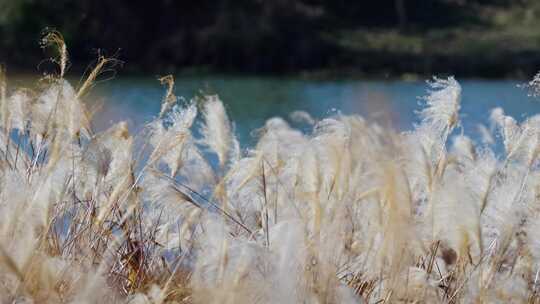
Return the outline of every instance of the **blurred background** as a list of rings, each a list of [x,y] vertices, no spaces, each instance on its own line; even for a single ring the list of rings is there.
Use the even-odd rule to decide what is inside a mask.
[[[388,0],[366,1],[326,0],[204,0],[191,1],[171,0],[54,0],[0,0],[0,63],[4,63],[12,76],[41,73],[50,68],[42,63],[47,56],[38,44],[44,28],[54,28],[64,34],[71,60],[70,75],[80,75],[95,58],[97,53],[114,56],[124,62],[123,68],[118,69],[117,78],[98,87],[98,95],[108,100],[108,106],[100,117],[104,126],[109,120],[128,119],[136,126],[157,113],[164,90],[156,80],[157,75],[173,74],[177,76],[177,94],[190,98],[202,90],[216,92],[222,96],[245,141],[250,141],[249,130],[263,125],[266,118],[302,109],[319,118],[337,111],[377,116],[382,112],[395,113],[385,117],[397,126],[410,124],[414,119],[414,110],[418,108],[418,97],[425,94],[426,86],[424,80],[434,75],[455,75],[464,85],[464,108],[472,121],[483,121],[491,107],[505,105],[509,113],[518,116],[538,113],[538,104],[516,85],[532,77],[540,68],[540,1],[526,0]]]
[[[351,1],[343,0],[201,0],[193,1],[171,0],[0,0],[0,61],[8,62],[12,69],[33,69],[43,56],[38,44],[40,33],[45,27],[52,27],[62,32],[68,43],[74,68],[85,67],[99,49],[108,54],[116,54],[126,62],[125,70],[131,72],[168,73],[186,71],[205,71],[234,73],[297,74],[398,77],[409,74],[426,75],[448,73],[464,76],[493,77],[526,77],[535,72],[540,61],[540,0],[408,0]]]

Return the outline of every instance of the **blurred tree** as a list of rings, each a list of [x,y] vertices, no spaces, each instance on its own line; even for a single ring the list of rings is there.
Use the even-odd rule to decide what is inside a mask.
[[[275,72],[298,71],[345,64],[355,54],[331,37],[335,37],[344,30],[368,29],[373,30],[396,30],[402,33],[422,33],[434,29],[479,24],[483,22],[478,13],[479,8],[496,6],[505,7],[520,5],[531,5],[529,0],[383,0],[375,1],[321,0],[202,0],[195,1],[169,0],[77,0],[0,0],[0,61],[9,62],[10,66],[34,68],[43,56],[38,44],[40,32],[47,27],[55,28],[64,34],[74,63],[86,63],[94,57],[96,49],[106,50],[110,54],[119,52],[120,58],[126,61],[128,70],[158,71],[163,73],[186,67],[207,67],[220,71]]]

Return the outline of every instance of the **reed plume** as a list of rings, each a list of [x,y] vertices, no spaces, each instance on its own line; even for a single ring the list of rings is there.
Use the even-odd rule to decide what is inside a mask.
[[[5,69],[0,69],[0,303],[242,303],[537,303],[540,260],[538,234],[540,223],[539,147],[540,119],[536,115],[519,122],[499,109],[491,110],[492,127],[481,127],[485,140],[476,143],[465,128],[458,136],[453,131],[460,126],[461,87],[453,77],[430,81],[423,109],[418,112],[420,123],[409,132],[400,132],[355,115],[337,114],[318,120],[303,112],[294,112],[290,118],[313,128],[308,132],[295,129],[285,119],[273,117],[253,133],[258,142],[252,147],[240,147],[224,104],[217,94],[187,101],[175,97],[172,76],[159,79],[167,86],[160,111],[139,133],[132,133],[126,122],[120,122],[101,132],[92,132],[86,94],[110,62],[103,57],[78,90],[65,77],[68,65],[67,48],[59,32],[51,32],[43,39],[57,48],[59,73],[48,76],[45,87],[34,90],[7,87]],[[500,140],[505,149],[500,153],[492,147]]]

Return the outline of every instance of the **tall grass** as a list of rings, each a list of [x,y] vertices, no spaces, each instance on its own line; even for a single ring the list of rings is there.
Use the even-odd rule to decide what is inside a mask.
[[[401,133],[367,121],[356,115],[337,115],[318,121],[299,111],[294,115],[313,124],[313,131],[307,134],[291,128],[283,118],[268,119],[254,148],[241,150],[220,97],[205,96],[189,102],[179,102],[175,96],[172,76],[160,79],[167,87],[160,113],[138,134],[131,134],[123,121],[100,133],[92,131],[91,116],[82,99],[100,72],[112,63],[103,57],[78,90],[64,78],[68,60],[65,44],[58,33],[47,38],[59,49],[59,74],[49,76],[42,88],[34,90],[8,88],[4,69],[0,69],[0,303],[489,303],[538,303],[540,268],[540,171],[538,167],[540,116],[532,116],[520,124],[501,109],[491,111],[492,126],[482,127],[486,140],[478,144],[464,134],[454,135],[459,121],[461,86],[452,78],[431,81],[419,122],[412,131]],[[503,142],[503,154],[493,152],[494,138]],[[215,154],[219,164],[211,165],[204,155]],[[194,128],[200,128],[201,138],[195,137]],[[200,114],[203,124],[194,123]]]

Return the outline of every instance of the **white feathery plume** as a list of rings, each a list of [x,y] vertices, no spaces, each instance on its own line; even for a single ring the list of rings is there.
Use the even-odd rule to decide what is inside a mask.
[[[169,179],[165,177],[158,171],[154,169],[149,169],[149,170],[144,177],[143,183],[144,187],[144,193],[147,200],[156,205],[157,209],[165,208],[166,216],[179,217],[196,208],[199,208],[198,204],[182,189],[178,187]]]
[[[503,141],[507,155],[511,155],[513,152],[521,134],[520,128],[517,122],[511,116],[506,116],[502,108],[496,108],[491,111],[490,118],[493,126],[497,127],[503,137]]]
[[[240,145],[240,143],[236,136],[233,134],[236,134],[236,132],[233,132],[232,141],[232,145],[229,158],[231,163],[231,166],[234,165],[241,159],[242,155],[242,151]],[[233,129],[234,130],[235,130],[234,126]]]
[[[315,148],[318,154],[318,160],[321,164],[321,171],[322,185],[326,193],[334,195],[337,194],[337,199],[342,199],[344,194],[348,192],[349,183],[349,179],[351,168],[350,139],[351,135],[350,126],[344,121],[336,119],[324,119],[315,126],[315,136],[312,140],[314,144],[311,146]]]
[[[458,135],[453,138],[453,150],[458,156],[462,156],[466,157],[471,160],[477,159],[476,158],[476,150],[474,146],[473,141],[468,137],[464,135]]]
[[[253,227],[257,226],[260,214],[260,206],[252,202],[260,200],[261,193],[259,180],[262,173],[263,157],[262,153],[255,153],[253,156],[244,158],[238,161],[229,171],[227,175],[224,179],[217,187],[214,196],[221,198],[226,198],[226,202],[228,203],[228,207],[242,212],[242,216],[245,223],[249,226]]]
[[[482,124],[478,124],[477,127],[479,133],[481,137],[481,142],[485,145],[490,145],[494,143],[495,141],[493,137],[492,133],[486,126]]]
[[[104,180],[107,183],[117,183],[132,173],[132,156],[133,138],[129,135],[129,131],[126,122],[121,122],[111,127],[100,135],[97,139],[98,143],[101,147],[101,151],[102,155],[105,155],[98,169],[105,173]]]
[[[197,115],[197,107],[192,103],[184,107],[174,106],[169,115],[162,120],[157,120],[149,125],[150,133],[150,142],[154,149],[150,157],[150,163],[160,160],[164,162],[169,168],[171,177],[175,176],[183,165],[187,150],[194,146],[190,129]]]
[[[148,164],[152,165],[158,162],[165,164],[169,169],[169,178],[180,178],[180,181],[193,188],[202,191],[206,188],[210,188],[216,182],[213,170],[195,144],[190,128],[193,124],[197,115],[197,108],[193,102],[184,107],[174,106],[171,112],[161,120],[157,120],[148,125],[150,133],[149,142],[154,148],[149,157]]]
[[[75,138],[81,136],[88,138],[90,135],[90,123],[89,118],[87,115],[87,111],[84,104],[81,102],[74,89],[66,80],[63,80],[62,87],[63,85],[62,96],[63,100],[61,105],[64,107],[60,113],[64,113],[64,115],[58,115],[63,116],[67,113],[67,120],[66,124],[67,126],[68,134],[71,138]]]
[[[178,172],[177,177],[178,175],[180,181],[193,189],[203,192],[214,187],[217,181],[217,178],[213,168],[204,157],[197,147],[194,145],[187,145],[183,151],[182,165]]]
[[[401,136],[401,139],[404,143],[402,147],[405,160],[404,164],[404,168],[406,171],[411,187],[411,191],[416,202],[426,202],[433,187],[435,170],[434,166],[427,152],[424,147],[424,143],[417,133],[416,131],[412,133],[406,133]]]
[[[494,182],[495,186],[492,189],[484,210],[485,216],[482,218],[485,244],[490,244],[494,239],[499,247],[517,240],[513,237],[518,228],[529,213],[526,203],[531,201],[534,194],[532,190],[531,180],[524,179],[526,169],[521,166],[513,166],[506,169],[504,175],[497,176]]]
[[[209,95],[205,97],[203,107],[203,114],[204,122],[201,129],[201,132],[203,136],[203,143],[207,146],[214,152],[217,154],[219,161],[220,167],[224,166],[227,160],[233,144],[233,138],[232,127],[227,115],[224,105],[217,95]]]
[[[305,123],[310,125],[314,125],[316,122],[315,120],[308,112],[304,111],[293,111],[289,116],[292,121],[299,123]]]
[[[48,132],[57,131],[71,139],[75,137],[81,135],[89,137],[89,123],[84,106],[79,100],[73,87],[65,80],[61,79],[51,84],[38,98],[32,109],[32,116],[31,126],[33,133],[42,135]]]
[[[259,140],[255,148],[255,150],[262,152],[265,160],[273,167],[276,168],[281,166],[284,160],[288,159],[292,156],[298,156],[309,142],[309,141],[303,133],[290,127],[288,123],[281,118],[274,117],[267,120],[264,127],[259,130],[260,136]]]
[[[459,114],[461,98],[461,87],[454,77],[450,77],[447,79],[434,78],[433,82],[428,82],[431,88],[428,95],[423,98],[426,103],[426,107],[418,113],[423,122],[415,128],[426,151],[431,160],[436,167],[441,160],[448,136],[450,135],[452,131],[459,123]]]
[[[537,267],[540,267],[540,218],[539,214],[537,214],[531,217],[530,217],[526,227],[526,231],[528,246],[533,257]]]
[[[533,165],[534,161],[537,159],[540,152],[540,115],[534,115],[521,124],[522,133],[519,145],[523,150],[526,163],[529,167]]]
[[[447,79],[441,79],[435,77],[433,81],[427,83],[430,85],[431,89],[428,96],[424,97],[426,103],[426,107],[420,111],[420,116],[423,124],[427,124],[441,134],[448,133],[459,123],[458,118],[458,113],[460,109],[461,93],[461,87],[454,77],[450,77]]]
[[[458,257],[465,259],[471,258],[476,262],[479,258],[482,251],[480,220],[480,202],[474,200],[473,193],[470,192],[465,181],[459,178],[459,171],[449,168],[441,184],[435,188],[433,199],[433,227],[436,238],[448,242],[448,244],[458,255]]]
[[[276,265],[272,280],[279,292],[273,293],[273,302],[278,303],[293,303],[299,300],[306,299],[305,288],[302,274],[303,270],[307,267],[310,262],[308,258],[308,250],[305,239],[304,232],[304,224],[299,220],[282,221],[270,229],[270,247],[275,256]]]
[[[25,131],[28,123],[30,119],[31,107],[31,103],[32,99],[28,91],[22,90],[18,90],[10,96],[9,102],[11,111],[10,115],[11,117],[12,128],[18,130],[19,134],[23,134]]]
[[[498,128],[503,138],[507,160],[517,157],[521,157],[527,160],[527,164],[530,166],[537,157],[540,150],[539,144],[540,142],[540,115],[536,115],[529,118],[519,125],[514,118],[505,115],[503,110],[501,108],[497,108],[491,111],[491,118],[492,124]]]
[[[36,101],[32,106],[32,110],[31,115],[32,119],[31,124],[31,129],[32,133],[37,135],[41,135],[46,134],[49,123],[49,121],[53,119],[53,112],[56,108],[58,100],[58,96],[60,93],[60,87],[57,85],[52,85],[39,95]]]
[[[318,197],[319,192],[321,188],[321,183],[320,162],[318,161],[318,157],[310,143],[310,146],[306,146],[305,151],[303,152],[301,157],[297,174],[298,174],[297,179],[299,182],[298,184],[300,191],[306,195]]]
[[[482,214],[489,201],[492,190],[496,185],[497,180],[498,164],[497,158],[491,150],[479,150],[472,162],[470,157],[465,161],[460,159],[461,170],[463,179],[468,186],[469,191],[473,192],[475,202],[479,202],[480,210]]]

